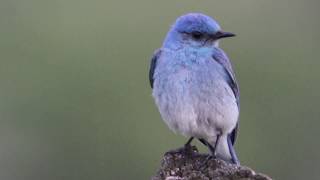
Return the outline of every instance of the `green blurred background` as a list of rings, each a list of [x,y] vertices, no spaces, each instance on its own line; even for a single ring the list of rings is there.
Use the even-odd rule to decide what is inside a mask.
[[[169,0],[157,1],[141,0],[137,1],[65,0],[0,0],[0,180],[57,180],[148,179],[155,173],[164,152],[182,145],[187,139],[171,132],[162,121],[153,101],[147,77],[150,57],[155,49],[160,47],[167,30],[177,17],[188,12],[202,12],[216,18],[225,30],[236,33],[238,37],[224,40],[221,44],[232,60],[241,89],[241,101],[240,132],[236,147],[240,159],[243,165],[249,166],[276,179],[320,179],[319,135],[320,99],[319,71],[320,63],[319,47],[320,33],[319,8],[320,2],[316,0],[261,0],[221,1]]]

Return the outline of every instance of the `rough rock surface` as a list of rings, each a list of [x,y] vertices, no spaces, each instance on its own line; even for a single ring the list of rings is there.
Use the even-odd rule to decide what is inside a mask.
[[[265,175],[259,173],[255,173],[254,171],[247,167],[234,165],[218,159],[209,159],[205,165],[203,162],[206,162],[208,155],[204,154],[200,154],[195,146],[187,148],[182,148],[172,151],[166,152],[162,160],[161,165],[156,175],[151,179],[154,180],[209,180],[213,179],[218,180],[272,180],[271,178]]]

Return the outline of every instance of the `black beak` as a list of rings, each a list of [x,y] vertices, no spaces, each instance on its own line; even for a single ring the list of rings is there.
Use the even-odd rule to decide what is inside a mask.
[[[213,35],[214,40],[215,39],[219,39],[224,38],[237,36],[235,34],[228,32],[218,31],[217,33]]]

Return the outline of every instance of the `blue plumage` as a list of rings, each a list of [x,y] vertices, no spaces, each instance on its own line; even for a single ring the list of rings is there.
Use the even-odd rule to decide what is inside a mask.
[[[239,90],[231,64],[227,56],[219,47],[219,39],[234,36],[232,33],[223,32],[217,22],[208,16],[198,13],[191,13],[178,18],[168,33],[161,48],[157,50],[152,59],[149,74],[150,83],[153,90],[153,96],[162,117],[171,130],[188,137],[195,137],[202,140],[209,148],[213,154],[225,160],[238,164],[239,162],[236,156],[233,146],[236,138],[238,126],[239,106]]]

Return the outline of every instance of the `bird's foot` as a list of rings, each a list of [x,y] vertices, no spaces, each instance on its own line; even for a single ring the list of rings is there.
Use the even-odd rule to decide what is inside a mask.
[[[214,159],[216,159],[216,156],[214,155],[208,155],[204,161],[199,165],[201,166],[199,166],[201,171],[203,171],[207,169],[208,167],[207,163],[211,160]]]

